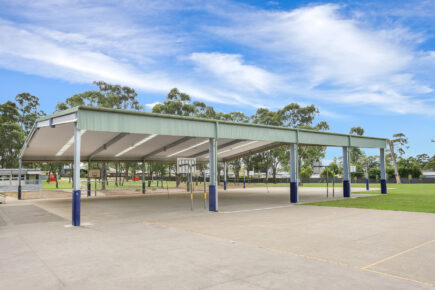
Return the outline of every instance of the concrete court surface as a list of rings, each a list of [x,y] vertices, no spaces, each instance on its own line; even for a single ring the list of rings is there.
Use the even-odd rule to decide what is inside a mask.
[[[191,212],[187,194],[164,194],[87,198],[82,198],[82,227],[71,227],[71,199],[55,199],[18,201],[0,206],[0,289],[243,289],[368,289],[433,289],[435,282],[435,220],[434,214],[294,205],[288,205],[288,188],[269,188],[269,194],[265,188],[220,191],[219,213],[204,211],[200,193],[195,196],[194,210]],[[324,189],[302,189],[301,201],[324,199]]]

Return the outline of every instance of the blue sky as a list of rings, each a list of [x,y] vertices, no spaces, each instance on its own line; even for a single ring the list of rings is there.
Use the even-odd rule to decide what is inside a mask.
[[[435,137],[435,16],[435,0],[423,1],[219,1],[171,1],[70,1],[66,0],[6,1],[0,0],[0,63],[1,103],[11,99],[20,92],[29,92],[40,97],[42,108],[50,114],[57,103],[76,93],[95,88],[91,84],[94,79],[131,86],[138,91],[141,102],[150,105],[162,101],[169,90],[174,87],[225,112],[240,111],[251,114],[259,107],[276,109],[292,102],[303,104],[315,104],[321,112],[317,120],[327,120],[332,131],[347,133],[352,126],[363,126],[369,136],[390,137],[393,133],[402,132],[409,136],[409,155],[424,153],[435,154],[435,144],[429,141]],[[331,148],[328,152],[328,158],[341,153]]]

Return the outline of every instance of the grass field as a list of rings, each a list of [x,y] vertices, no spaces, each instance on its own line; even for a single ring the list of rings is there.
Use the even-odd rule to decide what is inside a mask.
[[[374,196],[366,197],[362,197],[355,199],[350,199],[310,203],[309,205],[359,208],[406,211],[435,213],[435,184],[389,184],[388,194],[384,195],[377,195],[381,191],[363,191],[362,193],[377,194]],[[116,186],[113,180],[105,187],[109,190],[120,189],[141,190],[141,181],[132,181],[124,182],[123,186]],[[72,184],[67,178],[59,180],[59,189],[72,189]],[[326,183],[304,183],[303,187],[326,187]],[[44,181],[42,185],[43,189],[56,189],[55,182],[48,183]],[[272,187],[289,187],[289,183],[268,183],[267,186]],[[266,183],[247,183],[247,187],[265,187]],[[164,181],[164,187],[175,188],[176,186],[175,181],[169,181],[167,185]],[[234,186],[243,187],[243,182],[236,185],[233,183],[228,183],[230,187]],[[151,182],[151,190],[157,187],[157,181]],[[355,184],[354,182],[353,186],[361,187],[365,187],[364,183]],[[101,183],[97,182],[97,190],[101,190]],[[380,188],[379,184],[371,184],[371,187]],[[86,179],[81,179],[83,187],[86,183]],[[342,187],[342,183],[336,183],[335,187]],[[202,182],[195,187],[203,187]],[[181,188],[185,187],[185,182],[180,185]],[[91,182],[93,191],[95,182]],[[333,185],[329,184],[330,188]]]
[[[380,195],[350,199],[332,201],[318,202],[306,204],[306,205],[329,206],[337,207],[360,208],[386,210],[408,211],[419,212],[435,213],[435,184],[388,184],[388,194],[384,195]],[[381,191],[363,192],[368,193],[379,194]]]
[[[106,185],[106,189],[141,189],[143,183],[140,181],[133,182],[133,181],[124,182],[122,186],[116,186],[114,181],[110,180],[108,185]],[[72,189],[73,184],[67,178],[63,178],[58,181],[58,189]],[[56,190],[56,182],[50,182],[42,181],[42,190]],[[175,188],[175,184],[176,185],[174,181],[168,181],[168,188]],[[97,190],[101,190],[101,182],[97,181],[96,186],[97,184]],[[95,190],[95,184],[94,180],[91,180],[91,188]],[[151,187],[157,187],[157,182],[152,180]],[[83,187],[87,182],[87,180],[82,178],[81,181]],[[166,182],[164,182],[164,188],[166,188]],[[159,181],[159,188],[161,184]]]
[[[110,180],[108,185],[105,187],[108,189],[133,189],[137,188],[140,189],[142,185],[141,181],[134,182],[130,180],[130,181],[124,183],[122,187],[116,186],[114,181]],[[248,187],[263,187],[267,186],[272,187],[289,187],[289,183],[275,183],[277,184],[270,183],[264,184],[266,183],[251,183],[247,182],[246,185]],[[58,181],[58,189],[72,189],[72,182],[67,178],[63,178]],[[42,184],[42,189],[47,190],[52,190],[56,189],[56,183],[43,181]],[[306,183],[301,186],[306,187],[327,187],[326,183]],[[236,183],[230,182],[227,184],[230,186],[236,186],[243,187],[243,182]],[[176,186],[175,181],[168,181],[168,188],[175,188]],[[157,181],[152,181],[151,187],[157,187]],[[94,180],[91,180],[91,188],[94,189],[95,188],[95,184]],[[86,179],[81,178],[82,185],[87,183]],[[101,182],[97,182],[97,190],[101,188]],[[342,183],[335,183],[335,187],[342,187]],[[365,187],[365,184],[360,183],[356,185],[359,187]],[[373,184],[374,187],[379,187],[379,184]],[[166,188],[166,180],[164,183],[164,188]],[[329,183],[330,188],[332,188],[332,183]],[[179,186],[185,186],[184,182]],[[162,185],[159,181],[159,187]],[[202,186],[202,183],[199,183],[199,186]]]

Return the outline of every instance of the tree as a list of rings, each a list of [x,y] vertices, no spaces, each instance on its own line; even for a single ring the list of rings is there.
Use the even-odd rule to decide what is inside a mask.
[[[132,88],[115,84],[115,85],[101,81],[94,81],[93,84],[97,86],[99,90],[86,91],[82,93],[76,94],[67,99],[63,102],[57,105],[56,110],[64,110],[73,107],[82,105],[103,107],[108,108],[119,109],[142,110],[143,107],[138,100],[136,91]],[[104,161],[102,165],[101,180],[102,190],[106,190],[107,176],[107,167]],[[126,172],[132,164],[135,169],[137,163],[126,165]],[[128,171],[126,175],[128,178]]]
[[[254,168],[254,162],[253,157],[251,154],[250,156],[246,156],[242,158],[242,160],[244,167],[246,171],[247,177],[249,180],[249,171]],[[245,175],[245,171],[243,174]]]
[[[306,179],[310,178],[312,176],[313,172],[313,168],[310,166],[306,166],[302,168],[301,169],[301,178]]]
[[[65,163],[57,162],[50,162],[48,163],[42,164],[42,170],[47,171],[48,171],[49,174],[48,175],[49,178],[47,180],[48,184],[50,181],[50,177],[51,173],[54,175],[56,184],[56,189],[58,189],[58,177],[59,173],[62,169],[64,167]]]
[[[428,162],[427,162],[424,167],[425,170],[431,170],[435,171],[435,160],[433,160]]]
[[[27,136],[29,133],[37,119],[45,115],[44,111],[39,110],[39,98],[28,93],[23,93],[16,95],[15,100],[18,106],[17,107],[20,116],[19,123],[22,127]]]
[[[359,164],[363,169],[378,168],[380,167],[379,156],[366,156],[368,157],[363,157],[358,160],[357,164]]]
[[[25,139],[25,134],[22,128],[19,124],[21,117],[18,110],[17,105],[13,102],[9,101],[5,103],[0,105],[0,166],[3,168],[16,168],[18,165],[19,154]]]
[[[395,172],[396,183],[399,184],[401,183],[400,177],[397,164],[397,157],[394,150],[395,150],[395,144],[399,145],[398,146],[398,151],[401,157],[405,152],[403,147],[408,148],[410,148],[409,147],[405,145],[409,142],[406,136],[402,133],[398,133],[394,134],[392,139],[389,140],[390,152]]]
[[[360,158],[364,157],[365,154],[364,153],[361,149],[357,148],[351,148],[350,151],[350,161],[352,164],[356,164]],[[364,135],[364,130],[362,127],[358,126],[356,127],[352,127],[350,130],[349,134],[353,135],[362,136]]]
[[[416,161],[418,165],[422,168],[424,168],[426,164],[430,161],[430,157],[429,155],[424,153],[425,154],[420,154],[416,156]]]
[[[401,158],[397,163],[400,176],[407,176],[405,177],[412,176],[413,178],[417,178],[421,176],[422,174],[421,170],[417,163],[415,163],[412,159],[408,158],[409,159]]]
[[[259,108],[254,115],[250,117],[252,123],[267,125],[290,127],[291,128],[302,128],[314,130],[328,130],[330,126],[325,122],[320,122],[315,127],[311,126],[315,117],[319,112],[317,108],[313,105],[302,107],[296,103],[292,103],[279,110],[273,111],[266,108]],[[324,155],[326,147],[310,146],[305,146],[301,145],[298,149],[299,155],[299,168],[302,168],[302,163],[312,166],[314,162],[320,160]],[[269,150],[272,152],[268,156],[271,160],[271,164],[274,176],[275,183],[278,164],[287,164],[289,159],[285,160],[286,157],[289,157],[288,148],[284,146]],[[300,172],[297,173],[300,177]],[[303,160],[307,162],[302,162]]]
[[[231,121],[236,122],[245,123],[249,122],[249,117],[242,113],[243,112],[239,112],[221,113],[221,112],[216,114],[216,119],[218,120]]]
[[[326,146],[316,146],[298,145],[298,167],[301,168],[305,166],[314,166],[316,162],[320,162],[321,159],[325,157]],[[325,131],[329,130],[329,126],[326,121],[322,121],[314,126],[306,125],[301,128],[308,129],[318,131]]]
[[[362,178],[364,175],[364,171],[363,167],[359,164],[357,164],[356,167],[356,172],[351,172],[351,178],[355,179]]]
[[[62,110],[80,105],[95,106],[109,108],[119,109],[142,110],[143,107],[138,100],[136,91],[132,88],[124,86],[110,84],[103,81],[94,81],[93,84],[98,86],[99,90],[86,91],[82,93],[76,94],[67,99],[63,102],[57,105],[56,110]]]
[[[321,175],[321,177],[324,178],[329,177],[327,178],[332,178],[333,176],[333,172],[332,168],[328,167],[326,167],[322,170]]]
[[[378,168],[370,168],[368,172],[369,178],[378,179],[380,178],[380,169]]]
[[[239,158],[228,162],[231,167],[232,167],[236,180],[238,180],[240,176],[240,172],[242,165],[242,160],[243,159]]]
[[[335,174],[335,175],[340,174],[342,174],[342,168],[338,166],[336,159],[336,158],[333,159],[335,160],[328,165],[330,169],[332,169]]]
[[[166,100],[161,104],[157,104],[152,108],[152,112],[155,113],[167,114],[185,116],[192,116],[196,113],[198,108],[196,108],[194,104],[191,103],[191,98],[188,94],[180,92],[177,88],[173,88],[168,94]],[[200,109],[206,107],[204,103],[197,102],[196,104]]]
[[[285,158],[290,155],[286,154],[289,150],[284,146],[279,146],[281,147],[277,147],[270,150],[271,165],[272,171],[273,183],[276,183],[276,177],[278,168],[281,163],[288,163],[284,161],[288,160],[290,160]]]

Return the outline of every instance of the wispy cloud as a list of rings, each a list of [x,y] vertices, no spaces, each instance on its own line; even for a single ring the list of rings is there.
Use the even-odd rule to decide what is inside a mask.
[[[277,85],[282,86],[279,76],[278,76],[256,66],[243,63],[243,59],[242,55],[236,54],[226,54],[215,52],[211,53],[192,53],[189,58],[194,62],[198,69],[202,72],[210,73],[221,81],[224,81],[239,90],[250,92],[258,90],[264,93],[270,93]]]
[[[284,62],[291,68],[286,72],[289,82],[298,84],[295,92],[301,96],[351,104],[384,105],[383,109],[401,113],[422,113],[434,114],[434,107],[417,97],[421,94],[433,93],[432,87],[419,81],[411,73],[421,54],[414,49],[415,43],[423,41],[421,35],[399,27],[386,30],[375,30],[356,20],[347,18],[340,14],[341,6],[326,4],[328,5],[311,6],[290,11],[259,11],[237,14],[228,13],[229,25],[208,27],[208,31],[234,42],[253,48],[259,49],[268,54],[277,62]]]
[[[166,94],[173,86],[205,101],[242,107],[276,107],[295,101],[306,103],[338,103],[351,106],[377,107],[396,113],[418,113],[435,114],[433,81],[426,76],[434,73],[435,53],[418,48],[427,40],[423,32],[415,32],[403,25],[395,24],[378,28],[367,23],[364,13],[345,13],[344,7],[336,5],[313,5],[291,10],[279,10],[275,4],[271,11],[233,2],[169,1],[115,1],[93,2],[50,0],[29,2],[19,1],[0,1],[3,9],[0,13],[0,67],[75,82],[89,82],[99,79],[131,86],[139,90]],[[328,111],[324,116],[339,117],[336,112]]]

